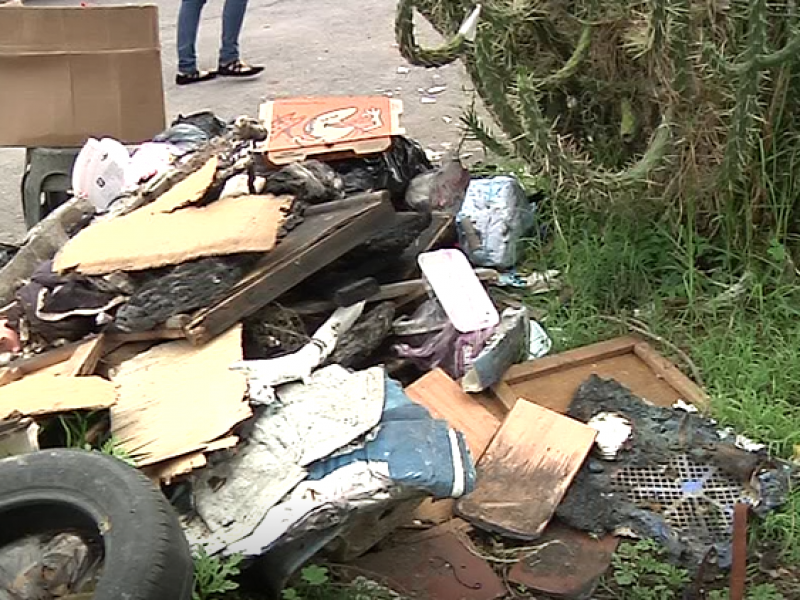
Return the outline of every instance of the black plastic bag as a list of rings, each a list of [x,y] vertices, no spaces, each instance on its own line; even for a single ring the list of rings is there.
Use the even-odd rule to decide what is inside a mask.
[[[344,190],[346,195],[360,192],[384,190],[389,190],[393,203],[398,207],[405,207],[405,194],[410,183],[416,176],[434,169],[423,149],[417,142],[401,136],[395,136],[389,149],[383,153],[334,161],[328,163],[344,180]]]

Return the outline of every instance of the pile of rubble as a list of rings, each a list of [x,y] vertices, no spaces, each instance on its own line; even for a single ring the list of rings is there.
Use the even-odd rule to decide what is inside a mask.
[[[473,178],[453,156],[436,168],[398,126],[396,102],[382,97],[331,106],[330,101],[266,103],[258,120],[243,118],[226,124],[207,112],[182,119],[131,155],[112,140],[90,141],[75,166],[75,197],[33,228],[20,249],[3,249],[0,276],[0,340],[4,366],[0,372],[0,457],[39,449],[39,422],[77,410],[103,415],[83,440],[127,459],[160,485],[180,515],[187,538],[213,555],[240,553],[266,567],[275,593],[298,567],[319,553],[386,576],[400,587],[443,599],[454,585],[462,598],[497,598],[506,590],[490,567],[469,550],[471,528],[541,547],[534,561],[519,560],[509,579],[547,593],[584,598],[607,567],[620,534],[657,539],[682,563],[698,563],[713,549],[720,564],[729,565],[734,506],[744,501],[760,513],[782,503],[792,470],[694,412],[706,402],[706,394],[641,339],[623,338],[549,357],[551,339],[507,289],[540,294],[557,288],[557,273],[518,275],[517,246],[534,225],[535,205],[513,177]],[[423,534],[385,542],[397,528],[433,527]],[[431,556],[470,570],[469,580],[437,567]]]

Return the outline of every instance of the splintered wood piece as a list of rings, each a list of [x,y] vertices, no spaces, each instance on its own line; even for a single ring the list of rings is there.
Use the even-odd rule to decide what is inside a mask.
[[[121,364],[112,379],[118,390],[119,402],[111,411],[111,429],[122,447],[132,456],[139,466],[146,466],[207,448],[209,444],[230,432],[232,428],[253,414],[246,400],[247,383],[245,374],[228,369],[231,364],[242,360],[242,327],[237,325],[205,346],[197,347],[184,340],[161,344]]]
[[[104,350],[105,337],[103,333],[86,342],[76,349],[72,356],[64,365],[63,374],[69,376],[80,376],[93,375]]]
[[[597,432],[591,427],[527,401],[519,399],[509,414],[478,465],[478,482],[475,490],[457,504],[457,513],[481,529],[524,540],[533,540],[540,536],[592,446]]]
[[[360,194],[340,203],[342,208],[332,212],[317,213],[307,217],[224,298],[213,306],[199,311],[185,329],[188,338],[195,344],[203,344],[214,336],[273,301],[279,296],[369,238],[379,226],[394,215],[394,211],[387,192]]]
[[[278,233],[291,203],[291,197],[268,196],[244,196],[219,200],[203,207],[190,207],[168,213],[160,212],[152,213],[145,207],[123,216],[92,224],[67,242],[54,261],[54,270],[61,273],[74,269],[83,274],[100,275],[118,271],[137,271],[167,266],[205,257],[252,252],[268,252],[276,246]]]
[[[669,407],[681,399],[702,409],[707,405],[708,395],[668,360],[660,355],[647,343],[631,336],[625,336],[512,366],[505,374],[502,381],[493,388],[496,395],[510,409],[520,397],[560,413],[566,413],[579,386],[593,374],[606,378],[612,378],[629,389],[634,394],[655,405]]]
[[[215,154],[199,169],[177,183],[144,208],[151,213],[162,212],[171,212],[201,200],[213,182],[218,165],[218,158]]]
[[[206,453],[232,448],[237,445],[239,438],[235,436],[229,436],[209,444],[202,451],[194,452],[156,464],[151,465],[142,469],[145,475],[157,484],[162,483],[169,485],[177,478],[207,465]]]
[[[0,420],[16,411],[25,416],[35,416],[79,410],[107,409],[116,402],[116,394],[113,383],[101,378],[93,376],[81,377],[60,376],[49,373],[33,373],[19,380],[0,387]]]
[[[440,368],[431,371],[406,388],[405,393],[413,401],[427,408],[433,417],[445,420],[452,428],[463,433],[468,447],[474,460],[478,460],[483,454],[500,426],[500,420],[486,407],[481,404],[479,400],[471,397]]]
[[[194,452],[189,454],[146,467],[142,469],[143,473],[156,485],[162,484],[169,485],[178,477],[189,474],[194,470],[207,466],[207,458],[203,452]]]

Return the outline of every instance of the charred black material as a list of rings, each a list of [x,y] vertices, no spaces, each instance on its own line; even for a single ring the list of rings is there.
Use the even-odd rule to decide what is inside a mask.
[[[342,336],[328,362],[339,364],[347,368],[363,368],[372,354],[379,349],[390,333],[395,313],[394,303],[385,302],[378,305],[367,313],[347,332]]]
[[[118,311],[115,321],[115,327],[122,331],[129,332],[148,331],[165,322],[172,316],[183,314],[208,306],[223,298],[230,290],[252,267],[257,258],[250,255],[238,255],[222,258],[206,258],[163,269],[155,269],[137,277],[137,290],[126,304]]]
[[[13,257],[19,249],[18,247],[6,244],[0,244],[0,269],[6,265]]]
[[[417,176],[433,169],[424,150],[418,143],[401,136],[395,136],[388,150],[380,154],[335,161],[330,163],[333,168],[343,179],[345,194],[349,195],[355,193],[369,191],[388,190],[395,206],[400,209],[405,208],[405,194],[412,180]]]

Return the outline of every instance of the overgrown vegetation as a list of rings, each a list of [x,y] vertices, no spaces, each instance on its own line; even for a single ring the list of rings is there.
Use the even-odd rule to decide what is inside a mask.
[[[350,581],[338,581],[332,576],[328,567],[312,564],[302,569],[292,585],[283,590],[282,596],[283,600],[402,600],[400,595],[376,582],[360,576],[356,577]]]
[[[243,557],[237,554],[226,557],[209,556],[202,546],[196,549],[194,555],[194,561],[195,579],[192,600],[218,600],[223,597],[232,598],[228,594],[239,589],[239,584],[236,578],[240,575],[240,567]]]
[[[57,446],[76,448],[89,451],[96,450],[117,458],[135,467],[135,461],[127,451],[120,446],[116,437],[106,432],[106,416],[99,412],[75,412],[68,415],[59,416],[50,423],[60,425],[59,430],[55,434],[59,439]]]
[[[796,350],[800,345],[800,282],[788,247],[774,236],[761,253],[754,250],[737,252],[697,232],[689,213],[679,217],[668,211],[660,222],[643,222],[634,210],[597,211],[589,207],[562,205],[552,195],[539,206],[539,235],[528,241],[526,270],[561,269],[565,287],[557,297],[530,297],[526,302],[544,315],[542,319],[554,341],[556,352],[637,330],[647,336],[657,348],[681,365],[688,374],[696,374],[712,397],[711,413],[721,424],[767,444],[772,454],[791,460],[800,444],[800,375]],[[775,554],[784,567],[777,581],[765,583],[757,568],[754,572],[755,598],[770,598],[769,593],[782,593],[785,598],[799,597],[800,581],[795,566],[800,564],[800,491],[794,493],[789,503],[751,527],[751,554],[755,559],[763,553]],[[528,187],[538,188],[542,181],[516,170]]]
[[[679,599],[690,579],[687,571],[665,563],[666,551],[656,543],[648,540],[644,540],[633,544],[622,544],[612,559],[612,571],[605,580],[614,584],[613,590],[607,584],[602,587],[618,600],[666,600]]]
[[[798,201],[799,129],[798,14],[796,3],[783,0],[613,0],[605,2],[594,0],[485,0],[476,38],[472,44],[459,37],[436,53],[419,47],[414,40],[412,14],[415,7],[440,33],[452,37],[474,5],[473,0],[399,0],[397,30],[402,54],[413,63],[427,65],[462,57],[475,87],[506,139],[495,134],[472,114],[466,119],[472,134],[497,154],[523,160],[534,173],[543,174],[560,202],[598,208],[634,206],[641,218],[659,219],[665,211],[691,218],[694,229],[732,249],[750,251],[775,237],[781,245],[790,243]]]

